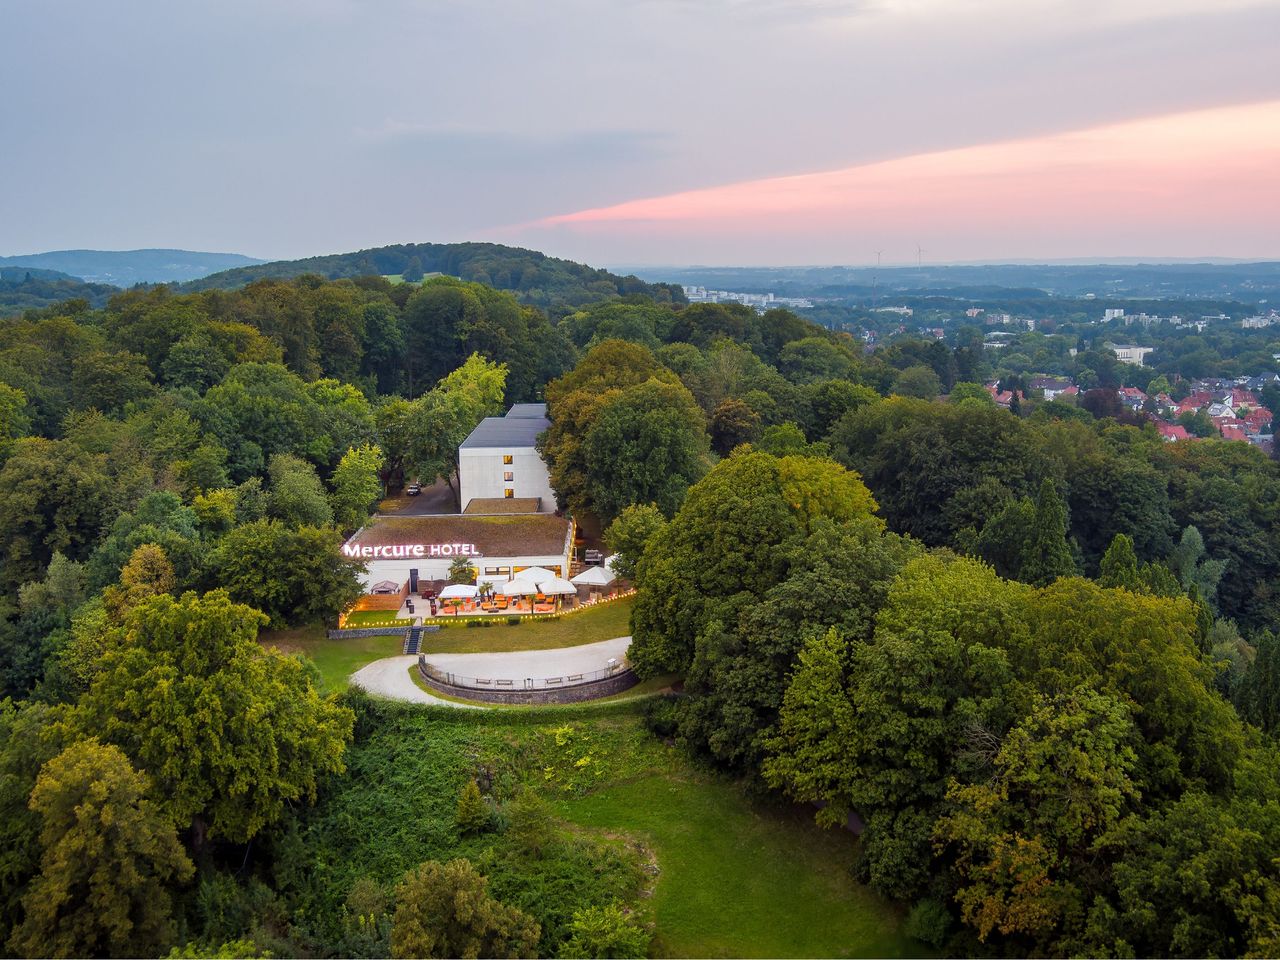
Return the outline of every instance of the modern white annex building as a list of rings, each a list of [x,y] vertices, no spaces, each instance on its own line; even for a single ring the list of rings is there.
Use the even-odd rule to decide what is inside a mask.
[[[535,446],[537,436],[549,426],[545,403],[514,404],[504,417],[486,417],[459,446],[459,497],[464,513],[473,500],[530,499],[538,501],[537,512],[548,513],[556,511],[556,502],[546,465]]]

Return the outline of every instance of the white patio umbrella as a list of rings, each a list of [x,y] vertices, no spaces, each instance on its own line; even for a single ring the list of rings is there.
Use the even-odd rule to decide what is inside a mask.
[[[497,584],[494,591],[498,595],[507,597],[516,596],[526,596],[538,594],[538,584],[523,578],[518,578],[507,582]]]
[[[554,578],[539,582],[539,588],[544,595],[571,595],[577,593],[577,588],[572,582],[559,578]]]
[[[617,578],[612,571],[602,566],[593,566],[586,569],[572,578],[572,583],[579,585],[602,587],[607,586]]]
[[[479,591],[476,586],[468,584],[451,584],[442,589],[439,594],[439,599],[470,599],[475,597]]]
[[[556,574],[552,571],[542,567],[535,566],[524,569],[515,574],[513,579],[527,580],[537,583],[555,578]]]

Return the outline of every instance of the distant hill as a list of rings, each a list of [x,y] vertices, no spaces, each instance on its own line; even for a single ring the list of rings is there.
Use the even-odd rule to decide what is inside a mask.
[[[0,266],[0,316],[18,314],[30,309],[42,308],[70,299],[84,299],[93,307],[103,306],[112,294],[120,291],[112,285],[88,283],[58,271],[37,268]]]
[[[261,260],[237,254],[199,252],[171,249],[143,249],[127,251],[67,250],[0,258],[0,267],[23,267],[53,270],[91,283],[106,283],[121,287],[130,287],[139,283],[180,283],[203,277],[215,272],[262,263]]]
[[[633,276],[621,276],[571,261],[555,258],[536,251],[489,243],[465,243],[443,244],[403,244],[291,261],[278,261],[223,271],[186,284],[190,290],[231,289],[265,278],[286,279],[311,272],[330,279],[369,275],[402,275],[415,280],[420,274],[440,273],[514,292],[522,302],[546,308],[569,308],[622,295],[645,294],[657,300],[681,303],[685,301],[678,285],[646,283]]]

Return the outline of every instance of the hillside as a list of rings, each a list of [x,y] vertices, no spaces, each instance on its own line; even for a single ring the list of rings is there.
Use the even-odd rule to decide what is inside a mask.
[[[261,263],[261,260],[237,254],[200,252],[172,249],[145,249],[126,251],[81,250],[56,251],[9,257],[0,257],[0,267],[36,268],[57,271],[90,283],[105,283],[120,287],[129,287],[139,283],[180,283],[206,276],[214,272]]]
[[[84,299],[93,307],[103,306],[111,294],[119,291],[116,287],[98,283],[87,283],[75,277],[54,270],[0,266],[0,316],[18,314],[30,309],[38,309],[71,299]]]
[[[441,273],[514,292],[522,302],[545,308],[575,306],[630,294],[644,294],[663,302],[684,302],[678,286],[642,281],[633,276],[621,276],[572,261],[551,257],[537,251],[489,243],[402,244],[290,261],[280,261],[228,270],[188,283],[190,290],[231,289],[265,278],[285,279],[312,272],[331,279],[374,274],[417,278],[418,273]]]

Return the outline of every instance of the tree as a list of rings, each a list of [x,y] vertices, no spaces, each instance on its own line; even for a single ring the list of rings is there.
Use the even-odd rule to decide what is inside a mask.
[[[487,892],[487,880],[464,858],[443,863],[429,861],[406,873],[396,892],[396,905],[390,943],[392,956],[399,958],[435,958],[520,957],[533,956],[541,933],[538,923],[518,909],[498,902]]]
[[[1028,717],[1010,731],[993,760],[993,775],[983,782],[966,785],[954,784],[947,793],[954,810],[939,820],[934,832],[940,844],[954,845],[958,856],[956,869],[964,884],[956,895],[964,921],[977,928],[980,941],[996,930],[1005,935],[1027,935],[1041,948],[1052,951],[1050,938],[1063,918],[1082,899],[1076,872],[1094,856],[1094,845],[1136,802],[1139,792],[1133,780],[1138,757],[1131,744],[1137,738],[1128,706],[1119,700],[1083,687],[1055,698],[1040,696]]]
[[[648,957],[652,936],[617,904],[613,903],[575,911],[570,926],[570,936],[559,947],[559,956],[563,958],[641,958]]]
[[[448,573],[448,579],[450,583],[461,584],[476,584],[478,572],[472,561],[466,558],[460,557],[451,562]]]
[[[768,757],[762,765],[763,778],[773,789],[782,789],[798,803],[823,803],[816,819],[824,826],[842,825],[848,819],[849,776],[853,773],[842,746],[847,741],[855,722],[854,709],[848,695],[845,670],[849,654],[848,645],[833,629],[809,639],[801,651],[793,674],[785,690],[777,732],[767,743]]]
[[[1074,559],[1066,539],[1067,522],[1066,507],[1059,495],[1052,479],[1047,478],[1042,482],[1036,502],[1035,514],[1031,536],[1021,574],[1022,580],[1037,585],[1046,585],[1061,577],[1074,575],[1076,571]]]
[[[301,661],[257,644],[257,631],[266,618],[255,610],[231,602],[226,593],[219,591],[200,597],[190,592],[177,599],[164,595],[151,598],[129,612],[120,635],[103,654],[98,675],[69,718],[71,729],[116,744],[153,778],[165,812],[178,826],[192,825],[195,845],[201,845],[206,827],[211,834],[242,843],[282,816],[287,804],[313,800],[321,777],[342,771],[345,743],[351,738],[354,716],[349,709],[321,699]]]
[[[491,363],[478,354],[472,354],[460,367],[445,377],[430,391],[414,402],[409,413],[409,441],[404,460],[421,482],[429,484],[442,477],[454,492],[456,501],[459,494],[455,484],[458,467],[458,447],[484,417],[501,413],[507,365]]]
[[[625,508],[606,530],[604,536],[605,543],[615,556],[613,563],[614,572],[624,580],[636,581],[638,565],[648,545],[665,527],[667,522],[659,508],[654,504],[633,504]]]
[[[1184,529],[1179,542],[1171,555],[1169,563],[1171,569],[1185,590],[1195,588],[1202,599],[1212,607],[1217,607],[1215,602],[1219,584],[1226,569],[1226,561],[1207,558],[1204,540],[1198,529],[1193,525]]]
[[[1105,587],[1126,589],[1135,592],[1143,592],[1145,586],[1140,572],[1136,555],[1134,551],[1132,539],[1123,534],[1116,534],[1101,561],[1098,582]]]
[[[121,412],[127,403],[143,399],[155,390],[151,373],[147,366],[145,357],[125,351],[116,352],[97,351],[75,358],[72,365],[72,393],[74,404],[78,409],[96,409],[108,414]]]
[[[760,416],[741,400],[734,398],[726,398],[715,409],[712,415],[710,428],[712,449],[723,457],[741,444],[751,442],[758,436],[760,428]]]
[[[934,400],[942,391],[942,385],[935,371],[930,367],[923,365],[916,365],[905,369],[900,372],[894,382],[892,393],[902,396],[911,397],[927,400]]]
[[[166,944],[170,929],[170,885],[190,879],[195,870],[178,841],[172,824],[150,798],[147,778],[132,767],[119,748],[90,739],[71,744],[42,768],[29,804],[41,818],[41,869],[23,900],[25,916],[9,941],[10,948],[25,955],[62,957],[147,954]]]
[[[314,466],[293,455],[276,453],[271,456],[268,467],[270,486],[267,496],[267,514],[292,526],[323,526],[332,522],[333,512]]]
[[[982,384],[967,382],[958,382],[952,388],[948,396],[949,402],[954,404],[967,400],[973,400],[985,405],[993,405],[994,401],[990,393]]]
[[[583,439],[582,452],[587,465],[586,490],[591,510],[606,524],[616,518],[626,506],[638,503],[655,503],[668,517],[676,512],[689,485],[700,479],[709,466],[707,434],[702,413],[686,388],[653,380],[624,389],[602,406]]]
[[[420,282],[423,278],[424,272],[420,260],[416,256],[410,258],[403,270],[401,276],[404,281],[408,283],[415,283]]]
[[[482,832],[489,827],[492,819],[489,809],[485,804],[476,780],[472,778],[465,783],[459,793],[455,817],[455,824],[461,833],[465,834]]]
[[[350,447],[343,456],[331,480],[333,491],[330,498],[336,523],[343,530],[354,530],[360,527],[369,519],[370,513],[384,491],[379,479],[379,472],[383,463],[383,453],[378,445],[363,444],[358,447]]]
[[[103,601],[112,619],[122,623],[128,611],[150,597],[173,592],[177,585],[174,569],[163,549],[155,544],[142,544],[135,549],[121,572],[119,585],[107,587],[103,593]]]
[[[42,766],[60,753],[66,741],[60,721],[67,708],[33,701],[16,704],[8,698],[0,701],[0,942],[6,941],[23,917],[21,899],[30,881],[39,870],[41,817],[28,804]]]
[[[1016,500],[1010,499],[1002,509],[988,520],[982,527],[974,542],[976,553],[992,565],[1000,576],[1010,579],[1024,579],[1023,570],[1030,554],[1035,528],[1035,504],[1029,497]]]
[[[1218,430],[1212,419],[1202,410],[1185,410],[1178,414],[1178,423],[1184,427],[1191,435],[1201,438],[1213,437],[1218,435]]]
[[[73,560],[83,560],[111,517],[114,485],[107,469],[106,455],[88,453],[67,442],[31,437],[15,441],[0,471],[0,572],[9,588],[36,579],[55,553],[60,551]]]
[[[31,427],[26,394],[22,390],[0,381],[0,464],[11,450],[12,441],[28,434]]]
[[[1256,638],[1256,656],[1242,679],[1233,692],[1233,701],[1244,719],[1270,733],[1280,729],[1280,639],[1273,631],[1263,631]]]
[[[590,464],[583,451],[584,440],[600,412],[620,390],[655,379],[674,385],[680,382],[678,377],[658,361],[652,352],[642,345],[609,338],[593,346],[570,372],[548,384],[545,391],[551,425],[539,444],[539,449],[547,462],[558,501],[576,512],[589,511],[588,477]],[[700,353],[690,348],[699,361],[704,361]]]
[[[249,605],[265,613],[275,627],[332,620],[364,592],[359,576],[363,563],[343,557],[340,549],[344,539],[335,528],[299,527],[293,530],[277,521],[260,520],[242,525],[224,536],[210,556],[210,580],[228,591],[232,599]]]
[[[686,670],[692,661],[696,637],[715,615],[714,608],[722,601],[742,593],[760,598],[779,581],[794,547],[820,517],[839,522],[871,519],[876,504],[858,475],[827,461],[804,457],[776,457],[757,451],[741,449],[722,461],[691,489],[675,518],[647,544],[635,574],[646,587],[639,595],[633,618],[634,639],[628,657],[644,675]]]

